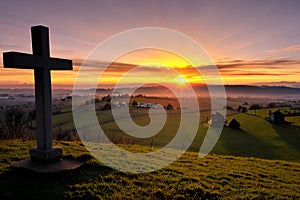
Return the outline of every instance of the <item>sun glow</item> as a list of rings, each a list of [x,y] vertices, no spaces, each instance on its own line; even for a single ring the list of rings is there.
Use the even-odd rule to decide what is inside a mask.
[[[183,75],[178,75],[180,76],[175,77],[174,82],[176,82],[176,84],[181,85],[181,86],[186,84],[187,82],[187,81],[184,77]]]

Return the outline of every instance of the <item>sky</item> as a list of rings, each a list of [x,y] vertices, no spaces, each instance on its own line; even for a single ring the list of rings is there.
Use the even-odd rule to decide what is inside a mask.
[[[185,34],[201,45],[212,59],[218,68],[224,84],[277,85],[284,85],[294,87],[300,87],[300,0],[253,0],[249,1],[233,0],[222,1],[218,0],[172,0],[153,0],[149,1],[131,0],[115,0],[81,1],[77,0],[43,1],[18,1],[0,1],[0,88],[29,87],[33,84],[33,70],[3,69],[2,52],[16,51],[31,53],[30,27],[39,24],[50,27],[51,56],[69,59],[73,59],[74,71],[58,71],[52,72],[52,83],[55,88],[63,87],[72,88],[79,69],[83,61],[96,46],[111,36],[130,29],[146,27],[158,27],[171,29]],[[132,81],[142,82],[146,75],[150,79],[160,77],[166,80],[181,83],[185,81],[195,84],[203,84],[203,79],[193,69],[202,66],[193,66],[188,62],[178,55],[156,49],[144,49],[120,56],[110,70],[106,71],[101,82],[109,85],[119,80],[123,73],[137,65],[142,65],[152,63],[163,65],[167,68],[173,68],[182,74],[178,76],[170,77],[167,72],[162,72],[159,67],[143,67],[136,76],[132,75]],[[95,69],[93,73],[98,73]]]

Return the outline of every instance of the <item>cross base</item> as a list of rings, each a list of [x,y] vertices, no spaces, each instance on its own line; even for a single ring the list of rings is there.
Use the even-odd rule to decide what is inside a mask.
[[[19,161],[14,163],[12,163],[11,167],[22,170],[28,170],[39,173],[46,173],[44,174],[52,173],[56,173],[69,170],[73,170],[78,168],[83,165],[84,165],[84,162],[79,162],[75,160],[67,159],[63,159],[58,162],[38,162],[32,161],[29,157],[28,159]]]
[[[61,160],[62,156],[62,148],[60,147],[54,147],[52,148],[47,150],[43,150],[36,148],[31,148],[29,153],[32,161],[57,161]]]

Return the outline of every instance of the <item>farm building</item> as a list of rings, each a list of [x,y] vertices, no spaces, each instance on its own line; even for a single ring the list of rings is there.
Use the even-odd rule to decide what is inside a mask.
[[[280,112],[280,109],[276,110],[278,111],[273,112],[269,111],[269,117],[271,122],[278,124],[283,123],[285,122],[285,118],[284,114]]]
[[[155,103],[156,104],[151,103],[147,103],[137,102],[137,105],[134,107],[139,108],[151,108],[158,109],[159,107],[159,105]]]

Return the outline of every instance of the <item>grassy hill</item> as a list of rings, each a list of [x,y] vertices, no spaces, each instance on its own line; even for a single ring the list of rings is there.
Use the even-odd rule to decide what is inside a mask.
[[[300,164],[295,162],[290,162],[275,160],[269,160],[229,156],[209,155],[204,158],[200,159],[197,153],[193,152],[187,152],[177,161],[165,168],[151,173],[136,174],[119,172],[103,165],[91,157],[80,142],[55,142],[55,145],[59,145],[63,147],[65,157],[72,157],[85,162],[85,165],[76,170],[54,174],[39,174],[11,169],[9,163],[27,158],[29,148],[35,145],[35,141],[10,140],[12,141],[2,140],[0,143],[0,199],[4,200],[9,199],[126,199],[300,199]],[[136,145],[121,145],[127,150],[144,152],[153,150],[153,148]]]
[[[233,114],[226,117],[227,120],[234,118],[242,125],[239,130],[224,128],[218,142],[211,153],[227,155],[262,158],[265,159],[273,159],[300,162],[300,129],[289,125],[276,125],[264,120],[268,115],[269,109],[261,109],[256,111],[256,117],[253,110],[246,113]],[[97,111],[97,116],[102,128],[107,136],[115,143],[136,144],[146,146],[162,147],[169,143],[176,133],[180,122],[180,114],[178,110],[168,111],[168,118],[167,122],[161,131],[152,137],[142,139],[129,136],[120,129],[114,121],[110,110]],[[57,115],[53,116],[53,132],[64,132],[66,130],[73,130],[75,127],[70,109],[66,109],[67,111]],[[210,112],[206,111],[200,113],[200,126],[195,139],[189,149],[191,151],[198,152],[205,136],[207,129],[206,119],[210,116]],[[132,118],[137,124],[142,126],[147,125],[150,121],[147,109],[132,109],[131,114]],[[289,110],[289,108],[280,108],[284,112]],[[89,117],[83,117],[84,120],[89,120]],[[300,119],[298,115],[294,120]],[[292,121],[291,117],[286,120]],[[270,110],[275,111],[277,108]]]

